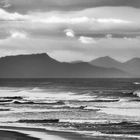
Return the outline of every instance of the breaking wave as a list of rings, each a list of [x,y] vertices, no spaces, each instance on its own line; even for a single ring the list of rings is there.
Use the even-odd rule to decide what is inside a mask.
[[[140,90],[136,90],[138,91],[134,91],[133,94],[135,96],[140,97]]]
[[[132,84],[139,85],[140,85],[140,82],[135,82]]]

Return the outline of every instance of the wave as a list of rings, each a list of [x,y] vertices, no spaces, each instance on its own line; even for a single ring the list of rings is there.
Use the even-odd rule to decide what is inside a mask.
[[[0,108],[0,112],[3,111],[11,111],[11,109],[7,108]]]
[[[130,102],[140,102],[140,99],[132,99],[130,100],[128,101]]]
[[[13,101],[14,104],[36,104],[34,102],[30,101]]]
[[[71,105],[56,105],[51,108],[58,109],[73,109],[84,110],[88,110],[91,111],[89,110],[96,111],[100,111],[100,109],[95,107],[84,105],[75,105],[69,104]]]
[[[137,90],[133,92],[133,95],[139,97],[140,97],[140,90]]]
[[[0,103],[5,103],[12,102],[14,100],[6,99],[0,99]]]
[[[89,106],[88,106],[83,109],[87,110],[98,111],[100,111],[100,109],[95,107]]]
[[[89,101],[94,99],[95,97],[96,96],[92,96],[87,94],[79,94],[72,92],[63,92],[65,91],[61,92],[60,91],[56,92],[50,92],[43,90],[45,89],[36,88],[35,89],[29,90],[25,90],[18,92],[18,95],[23,96],[31,100],[34,100],[45,99],[53,101],[57,100],[68,101],[75,101],[73,100],[82,101]]]
[[[12,98],[11,99],[15,99],[19,100],[23,98],[31,100],[41,100],[45,99],[53,101],[58,100],[69,101],[73,100],[72,101],[76,100],[77,101],[87,101],[94,100],[95,96],[92,96],[88,94],[79,94],[72,92],[64,92],[66,91],[60,92],[61,91],[56,92],[52,92],[48,91],[45,89],[37,87],[33,88],[25,88],[11,89],[7,90],[3,89],[0,89],[0,92],[5,93],[1,95],[5,95],[7,99],[10,98],[8,99]],[[11,96],[12,94],[12,97]]]
[[[133,97],[131,98],[136,97],[140,97],[140,90],[138,90],[134,91],[122,92],[124,98],[125,97]]]
[[[93,124],[99,124],[106,123],[109,121],[105,120],[87,120],[83,119],[85,120],[82,120],[78,119],[80,120],[68,119],[60,119],[60,123],[70,123],[74,124],[72,123],[79,124],[86,124],[84,123]]]
[[[0,104],[13,103],[15,99],[18,100],[23,100],[23,98],[19,96],[15,96],[11,97],[1,97],[0,100]]]
[[[21,100],[24,98],[20,96],[13,96],[11,97],[2,97],[2,99],[8,99],[15,100],[13,99]]]
[[[54,101],[52,102],[47,102],[37,103],[35,104],[39,104],[52,105],[65,105],[65,102],[61,101]]]
[[[135,82],[132,84],[139,85],[140,85],[140,82]]]
[[[100,108],[102,109],[98,112],[100,113],[104,113],[110,115],[118,115],[124,117],[122,116],[127,117],[132,117],[139,118],[140,116],[140,114],[139,103],[133,102],[129,102],[127,103],[121,104],[121,109],[119,104],[119,106],[114,106],[111,108]]]
[[[70,124],[69,126],[73,127],[71,128],[76,128],[78,130],[82,130],[90,132],[95,131],[99,132],[103,134],[111,134],[111,136],[116,135],[116,136],[119,135],[124,135],[128,136],[129,135],[134,136],[140,133],[139,127],[140,129],[140,124],[136,122],[123,121],[117,122],[113,122],[112,120],[112,122],[104,120],[100,121],[102,120],[97,120],[97,123],[96,120],[62,120],[62,122],[67,122],[65,123],[69,122]],[[61,123],[61,120],[60,121]]]
[[[62,101],[50,102],[41,102],[27,101],[16,101],[18,100],[14,101],[11,103],[18,104],[32,104],[33,106],[33,104],[46,105],[62,105],[66,104]]]
[[[40,92],[45,90],[42,88],[36,87],[30,90],[32,92]]]
[[[87,111],[86,107],[87,108],[86,104],[84,107],[84,105],[78,106],[80,105],[74,105],[70,104],[72,105],[57,105],[53,106],[53,108],[64,109],[79,109],[83,110],[86,109]]]
[[[119,102],[121,100],[117,99],[95,99],[93,100],[88,100],[84,102]]]
[[[101,127],[106,126],[117,126],[115,127],[120,126],[138,126],[136,127],[140,126],[140,124],[136,122],[120,121],[116,121],[100,120],[82,120],[66,119],[41,119],[43,120],[39,119],[22,119],[15,122],[22,123],[71,123],[71,125],[77,124],[81,125],[82,128],[82,125],[85,125],[85,127],[89,126],[93,126],[93,129],[96,125],[96,127],[100,126],[98,127],[103,126]]]
[[[20,120],[16,122],[20,123],[59,123],[59,119],[46,119],[42,120]]]

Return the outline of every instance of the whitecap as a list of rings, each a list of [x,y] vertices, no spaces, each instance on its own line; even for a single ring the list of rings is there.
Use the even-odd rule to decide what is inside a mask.
[[[139,97],[140,97],[140,90],[137,90],[133,92],[133,95],[135,95]]]
[[[140,85],[140,82],[135,82],[132,84],[139,85]]]
[[[134,109],[120,108],[122,109],[118,108],[104,108],[102,109],[98,112],[103,113],[104,113],[112,115],[126,116],[131,117],[140,117],[140,109],[138,108],[136,109],[132,108]]]

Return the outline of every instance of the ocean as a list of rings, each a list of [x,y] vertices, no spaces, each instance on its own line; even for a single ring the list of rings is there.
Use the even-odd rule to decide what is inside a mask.
[[[5,126],[28,127],[41,129],[52,130],[58,132],[71,132],[86,136],[97,140],[99,139],[112,140],[131,140],[140,139],[140,79],[0,79],[0,126]]]

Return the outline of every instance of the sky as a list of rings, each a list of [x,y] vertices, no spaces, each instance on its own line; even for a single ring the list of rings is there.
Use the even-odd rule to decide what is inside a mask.
[[[55,59],[59,61],[67,61],[65,62],[80,60],[85,61],[89,61],[96,58],[105,56],[109,56],[121,61],[126,61],[134,57],[140,57],[140,0],[0,0],[0,57],[11,55],[25,54],[42,53],[46,53]]]

